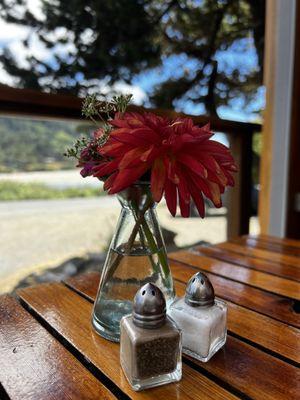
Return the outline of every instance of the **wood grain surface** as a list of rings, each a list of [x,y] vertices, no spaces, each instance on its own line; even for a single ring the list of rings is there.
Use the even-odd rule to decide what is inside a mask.
[[[169,258],[173,260],[180,261],[189,265],[200,268],[205,271],[237,281],[255,287],[290,298],[300,300],[300,283],[295,281],[290,280],[258,271],[253,270],[233,264],[228,263],[224,261],[210,258],[205,256],[200,256],[196,253],[189,251],[177,251],[179,252],[169,254]]]
[[[53,284],[48,284],[18,291],[20,298],[62,338],[67,341],[69,346],[83,355],[84,359],[111,380],[127,395],[132,399],[192,399],[233,399],[237,398],[217,384],[187,365],[184,365],[184,378],[180,382],[149,390],[139,393],[134,392],[129,385],[121,369],[119,361],[119,345],[106,340],[99,336],[93,329],[90,321],[92,309],[92,304],[88,301],[61,284],[55,283]]]
[[[225,278],[205,272],[213,284],[217,296],[224,299],[271,317],[290,325],[300,328],[300,315],[293,312],[293,301],[289,299],[248,286],[241,283],[235,282]],[[93,302],[97,292],[100,276],[98,272],[92,272],[88,274],[79,275],[73,278],[69,278],[65,283],[83,296]],[[170,264],[173,276],[185,283],[191,276],[199,270],[199,269],[170,259]]]
[[[238,282],[233,281],[227,278],[216,275],[203,271],[210,279],[215,289],[217,296],[258,312],[299,328],[300,326],[300,315],[296,313],[293,309],[295,302],[294,300],[272,293]],[[191,275],[200,270],[201,268],[188,265],[178,261],[171,260],[171,266],[173,274],[176,274],[183,281],[187,281]]]
[[[26,303],[57,332],[83,355],[88,360],[113,380],[127,394],[132,393],[126,381],[120,379],[122,375],[118,362],[118,346],[111,343],[99,337],[93,330],[90,323],[91,303],[60,284],[51,284],[23,290],[18,293],[22,299]],[[211,364],[216,366],[212,369],[215,376],[240,392],[255,399],[263,398],[268,399],[288,399],[295,395],[297,388],[296,383],[300,377],[299,369],[241,341],[235,338],[229,337],[226,348],[215,356],[210,363],[200,363],[201,368],[209,372],[212,370]],[[144,396],[148,394],[160,398],[173,398],[175,387],[177,395],[185,392],[187,388],[183,389],[181,385],[190,385],[185,378],[179,384],[158,388],[148,392],[144,392]],[[185,375],[189,381],[193,377],[198,380],[203,375],[197,373],[193,368],[187,367]],[[194,391],[190,387],[189,398],[204,398],[199,385]],[[277,376],[285,376],[285,382],[274,382],[272,389],[269,383],[275,371]],[[247,383],[243,378],[247,373]],[[80,331],[76,328],[80,322]],[[86,337],[92,337],[88,343]],[[239,369],[240,373],[236,374]]]
[[[247,246],[233,242],[225,242],[216,245],[217,248],[225,249],[247,257],[252,257],[263,260],[270,261],[274,261],[280,264],[288,265],[298,267],[300,267],[300,259],[298,256],[266,250],[259,248],[255,247]]]
[[[297,311],[300,297],[300,242],[288,239],[281,239],[260,235],[234,238],[229,242],[214,246],[198,247],[192,251],[181,251],[168,255],[178,297],[184,295],[186,283],[195,272],[204,271],[212,282],[217,296],[225,300],[228,306],[228,335],[226,344],[207,364],[183,355],[183,378],[180,382],[140,392],[133,392],[122,372],[119,361],[119,345],[103,339],[94,331],[90,322],[93,302],[97,292],[100,273],[92,272],[68,279],[63,283],[44,284],[18,291],[18,300],[7,295],[0,297],[0,398],[13,400],[100,399],[106,400],[117,398],[124,400],[133,399],[180,400],[217,399],[294,400],[300,398],[300,315]]]
[[[300,240],[297,240],[289,238],[281,238],[273,236],[262,234],[258,234],[260,235],[251,235],[245,236],[243,237],[255,238],[261,241],[265,241],[270,243],[279,244],[284,244],[292,247],[299,248],[300,248]]]
[[[267,250],[273,252],[300,257],[300,250],[299,243],[288,239],[284,239],[268,237],[260,236],[244,236],[231,239],[230,242],[236,243],[244,246],[249,247]]]
[[[300,282],[300,268],[288,265],[282,264],[277,263],[272,261],[268,261],[251,257],[246,257],[235,252],[215,247],[216,246],[209,246],[205,247],[197,247],[196,250],[198,254],[217,259],[230,263],[238,265],[256,270],[289,279],[294,280]]]
[[[249,398],[263,400],[285,400],[283,399],[295,400],[299,398],[300,384],[300,372],[299,368],[292,366],[245,343],[240,342],[238,339],[229,336],[225,347],[214,357],[209,362],[204,364],[196,361],[194,361],[206,370],[221,378],[228,383],[232,383],[243,392],[249,395]]]
[[[228,330],[240,337],[248,340],[296,363],[300,363],[300,330],[287,324],[284,324],[274,319],[240,306],[231,302],[227,301],[228,309]],[[84,275],[68,280],[67,284],[86,297],[93,301],[95,297],[99,280],[96,272],[91,275]],[[176,281],[176,294],[183,297],[187,280],[191,277],[191,273],[184,273],[185,266],[181,266],[181,270],[178,268],[173,268],[173,276]],[[89,285],[89,278],[92,278]]]
[[[9,397],[15,400],[37,400],[46,399],[57,400],[70,399],[74,400],[91,399],[99,399],[108,400],[115,399],[114,395],[100,382],[71,354],[26,311],[11,297],[7,295],[0,297],[0,352],[1,356],[0,381]]]
[[[250,310],[227,301],[228,311],[228,330],[242,339],[246,339],[252,342],[255,346],[259,345],[264,348],[284,357],[288,360],[292,360],[300,366],[300,330]],[[186,285],[181,282],[176,281],[176,292],[178,296],[184,296]]]

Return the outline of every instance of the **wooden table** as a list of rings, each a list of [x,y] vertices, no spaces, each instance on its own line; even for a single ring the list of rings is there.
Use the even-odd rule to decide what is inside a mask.
[[[65,282],[45,284],[20,290],[17,300],[7,295],[0,297],[0,380],[1,384],[0,399],[58,399],[153,399],[157,400],[204,399],[300,399],[300,316],[299,312],[300,296],[300,242],[262,236],[241,238],[210,247],[198,247],[188,251],[182,251],[170,254],[170,262],[176,284],[177,294],[182,296],[185,282],[198,270],[204,271],[212,281],[217,295],[227,301],[229,310],[228,319],[228,339],[225,347],[207,363],[202,363],[185,356],[183,360],[183,378],[181,382],[141,392],[132,391],[121,370],[119,363],[119,346],[99,337],[91,327],[90,317],[99,279],[98,273],[91,273],[70,279]]]

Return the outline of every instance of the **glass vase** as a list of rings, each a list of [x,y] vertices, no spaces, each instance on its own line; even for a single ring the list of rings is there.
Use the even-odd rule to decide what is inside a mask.
[[[134,296],[140,287],[149,282],[153,283],[161,289],[166,299],[167,307],[171,304],[175,297],[175,293],[172,276],[168,263],[166,249],[158,221],[154,203],[151,193],[149,184],[143,183],[138,183],[117,194],[122,207],[115,233],[112,239],[102,272],[97,295],[93,310],[92,319],[93,326],[100,335],[112,341],[118,342],[120,335],[120,321],[123,316],[132,312],[132,304]]]

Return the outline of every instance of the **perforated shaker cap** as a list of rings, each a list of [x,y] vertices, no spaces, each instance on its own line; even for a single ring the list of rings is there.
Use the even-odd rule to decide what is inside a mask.
[[[214,289],[210,281],[206,275],[200,272],[198,272],[190,278],[186,288],[185,298],[185,302],[189,305],[194,307],[198,307],[209,306],[214,304],[215,295],[214,293]]]
[[[157,328],[161,326],[165,323],[166,317],[166,302],[163,294],[159,288],[155,285],[151,283],[147,283],[139,289],[134,298],[133,307],[133,321],[135,325],[144,328],[149,329],[153,329]]]

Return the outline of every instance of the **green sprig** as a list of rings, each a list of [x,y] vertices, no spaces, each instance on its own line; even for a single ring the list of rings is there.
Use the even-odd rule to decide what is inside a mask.
[[[86,148],[89,143],[88,139],[84,137],[80,137],[82,138],[77,139],[72,147],[66,149],[66,151],[63,155],[69,158],[74,158],[78,159],[80,158],[80,154],[83,149]]]
[[[132,98],[132,94],[125,95],[121,94],[122,95],[115,96],[112,98],[112,102],[111,102],[115,107],[118,112],[123,113],[125,112],[127,108],[130,103]]]
[[[121,94],[113,97],[110,102],[101,100],[98,100],[96,94],[93,94],[86,97],[83,102],[82,109],[82,115],[91,120],[96,124],[98,128],[103,130],[102,135],[96,139],[88,139],[84,137],[77,140],[71,148],[68,148],[64,154],[66,157],[80,159],[80,152],[89,145],[92,144],[92,148],[102,147],[107,141],[113,128],[109,122],[114,114],[117,112],[123,114],[126,110],[132,98],[132,94],[125,95]],[[103,117],[105,114],[106,118]]]

